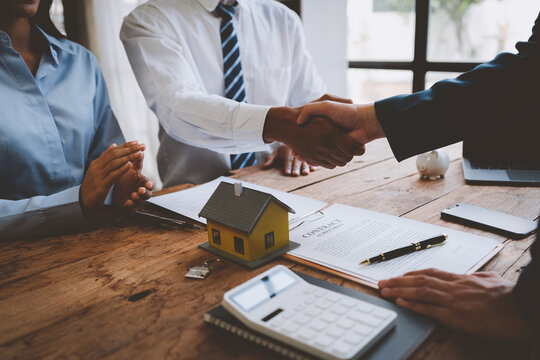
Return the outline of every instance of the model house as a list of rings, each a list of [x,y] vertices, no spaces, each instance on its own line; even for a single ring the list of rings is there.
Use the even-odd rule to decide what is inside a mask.
[[[248,188],[243,188],[241,183],[232,184],[221,182],[198,216],[207,218],[208,242],[210,247],[219,250],[245,262],[252,262],[272,254],[277,250],[288,248],[289,242],[288,213],[295,211],[270,194]]]

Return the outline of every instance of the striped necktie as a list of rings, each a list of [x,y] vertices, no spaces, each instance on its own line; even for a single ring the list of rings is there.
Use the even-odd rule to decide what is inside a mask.
[[[225,96],[230,99],[240,102],[246,102],[246,96],[243,77],[238,40],[233,23],[233,17],[237,3],[233,5],[225,5],[221,4],[215,9],[222,19],[221,24],[220,31],[222,47],[224,67],[223,67],[225,82]],[[248,152],[250,153],[234,154],[231,155],[231,169],[239,169],[256,164],[256,159],[255,152]]]

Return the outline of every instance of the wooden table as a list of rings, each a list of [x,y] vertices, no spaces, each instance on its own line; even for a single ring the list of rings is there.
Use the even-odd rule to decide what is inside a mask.
[[[171,358],[194,359],[275,359],[276,354],[203,323],[203,313],[219,304],[225,291],[278,263],[337,284],[375,295],[375,291],[346,280],[282,259],[256,270],[249,271],[233,263],[202,281],[183,278],[187,268],[214,256],[196,247],[207,239],[204,230],[171,228],[123,219],[118,219],[105,226],[85,233],[37,239],[0,242],[0,358],[83,358],[156,359]],[[345,167],[330,171],[322,169],[308,176],[293,178],[283,177],[278,170],[263,171],[258,166],[236,172],[235,177],[263,185],[332,203],[337,202],[498,238],[505,241],[504,250],[484,267],[515,281],[521,269],[530,259],[528,250],[533,241],[533,236],[518,242],[440,220],[440,210],[459,202],[465,202],[532,219],[536,218],[540,210],[540,188],[533,187],[465,186],[460,159],[462,147],[458,144],[446,148],[452,162],[444,180],[420,181],[415,166],[415,158],[398,164],[384,139],[368,145],[366,155],[357,158]],[[496,359],[525,357],[528,350],[521,347],[479,341],[440,326],[412,357],[416,359]]]

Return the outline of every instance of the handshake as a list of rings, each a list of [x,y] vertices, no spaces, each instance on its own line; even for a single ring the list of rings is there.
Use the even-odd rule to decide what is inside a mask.
[[[278,141],[290,146],[296,157],[313,165],[332,169],[338,166],[344,166],[355,156],[365,154],[365,144],[371,141],[385,136],[381,126],[376,117],[374,104],[364,105],[355,105],[349,100],[329,95],[325,95],[319,99],[300,108],[282,107],[274,107],[270,109],[267,115],[262,139],[267,142]]]

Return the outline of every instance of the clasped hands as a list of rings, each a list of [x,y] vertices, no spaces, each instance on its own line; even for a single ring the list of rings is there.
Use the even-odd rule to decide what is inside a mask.
[[[150,198],[152,194],[153,183],[141,173],[143,164],[145,145],[132,141],[118,146],[114,143],[90,164],[80,187],[80,203],[85,215],[91,218],[99,212],[112,188],[112,206],[125,211],[132,211],[137,204]]]
[[[323,97],[300,108],[284,107],[274,107],[269,110],[266,120],[263,137],[266,142],[279,141],[287,145],[298,159],[313,166],[320,166],[331,169],[337,166],[343,166],[350,162],[354,156],[363,155],[365,151],[365,144],[384,135],[376,118],[373,104],[369,105],[355,105],[349,100],[343,99],[329,95],[324,95]]]

